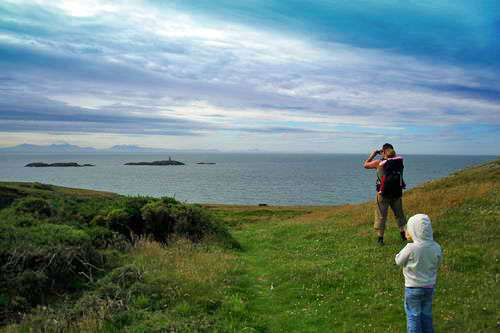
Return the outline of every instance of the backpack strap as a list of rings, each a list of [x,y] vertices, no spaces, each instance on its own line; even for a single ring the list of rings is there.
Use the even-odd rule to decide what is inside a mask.
[[[376,191],[378,192],[380,191],[381,181],[382,181],[380,176],[379,178],[378,169],[376,173],[377,177],[376,182]],[[379,166],[383,166],[386,163],[387,159],[383,158],[380,161]],[[383,178],[383,175],[382,176]]]
[[[379,193],[383,193],[384,191],[385,185],[385,181],[386,177],[384,174],[381,179],[379,190]]]

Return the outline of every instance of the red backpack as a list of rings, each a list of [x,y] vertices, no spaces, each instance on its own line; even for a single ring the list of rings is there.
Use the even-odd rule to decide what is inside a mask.
[[[402,196],[403,189],[405,189],[406,185],[403,179],[403,171],[404,167],[403,162],[403,158],[399,156],[391,158],[382,161],[380,164],[383,168],[383,173],[382,178],[377,180],[377,191],[385,198],[393,199],[398,198]]]

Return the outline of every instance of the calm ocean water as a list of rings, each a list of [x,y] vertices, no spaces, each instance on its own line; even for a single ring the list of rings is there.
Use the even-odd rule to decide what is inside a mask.
[[[352,204],[373,200],[375,176],[373,170],[365,170],[362,165],[368,154],[359,155],[349,154],[256,154],[216,153],[171,153],[173,159],[186,163],[186,166],[123,166],[127,162],[153,161],[168,159],[168,154],[160,153],[38,153],[7,153],[0,155],[0,181],[17,181],[38,182],[71,187],[109,191],[127,195],[172,196],[179,200],[194,203],[228,203],[252,205],[262,203],[273,205],[325,205]],[[406,155],[405,160],[405,180],[409,188],[437,178],[443,177],[462,168],[493,159],[496,156],[442,156]],[[76,162],[80,164],[95,163],[96,167],[70,168],[29,168],[23,166],[31,162]],[[217,165],[198,165],[197,162],[213,162]]]

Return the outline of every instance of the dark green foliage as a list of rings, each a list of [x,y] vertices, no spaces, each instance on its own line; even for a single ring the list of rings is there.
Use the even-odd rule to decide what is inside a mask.
[[[8,226],[17,227],[29,227],[39,223],[45,220],[39,217],[27,214],[17,214],[11,209],[6,209],[0,212],[0,229]]]
[[[174,227],[174,233],[183,236],[194,241],[198,241],[203,238],[206,234],[213,233],[215,231],[211,222],[211,216],[203,209],[199,207],[193,206],[181,206],[181,209],[178,210],[179,214]]]
[[[141,210],[142,217],[144,221],[144,235],[153,237],[154,240],[161,242],[167,242],[168,238],[174,235],[183,237],[196,242],[208,236],[217,240],[227,247],[238,248],[239,246],[234,240],[229,233],[226,226],[205,209],[199,206],[182,204],[178,202],[164,199],[148,203]]]
[[[12,202],[18,198],[22,197],[22,194],[17,189],[2,185],[0,185],[0,209],[10,205]]]
[[[181,203],[174,198],[172,197],[163,197],[160,199],[163,204],[168,205],[177,205]]]
[[[124,236],[130,241],[133,241],[136,237],[144,234],[144,222],[141,215],[141,210],[143,206],[150,202],[160,200],[155,198],[145,197],[124,197],[117,200],[106,202],[100,202],[94,201],[83,204],[81,208],[81,215],[88,224],[102,226],[119,233]]]
[[[176,206],[166,205],[159,201],[149,203],[141,209],[142,217],[145,222],[145,232],[152,235],[155,240],[160,241],[164,241],[168,235],[173,233],[173,229],[175,222],[176,210]]]
[[[37,182],[35,182],[32,184],[33,188],[42,190],[46,190],[51,191],[53,190],[53,186],[48,184],[44,184]]]
[[[105,259],[92,245],[92,239],[87,233],[72,226],[45,223],[21,228],[11,225],[2,224],[0,232],[0,286],[0,294],[9,297],[10,301],[6,304],[0,305],[0,311],[9,317],[15,316],[14,311],[19,311],[19,302],[13,302],[17,297],[21,297],[25,300],[22,310],[27,311],[30,306],[46,302],[48,296],[54,292],[73,289],[75,280],[81,279],[91,282],[99,271],[99,267],[104,265]],[[0,318],[2,321],[6,318]]]
[[[48,202],[42,198],[30,197],[25,197],[15,201],[14,208],[17,214],[31,214],[40,216],[49,217],[52,215],[52,210]]]
[[[227,230],[220,221],[205,209],[200,206],[183,204],[173,198],[165,197],[159,199],[146,197],[126,197],[101,205],[93,202],[84,204],[86,222],[92,215],[92,219],[88,223],[91,228],[102,227],[120,234],[132,242],[142,236],[150,237],[159,242],[166,243],[170,237],[175,235],[187,238],[193,241],[199,241],[207,236],[214,237],[231,247],[238,246],[231,240]]]
[[[92,245],[97,249],[105,249],[110,247],[115,248],[124,248],[123,243],[125,240],[122,236],[103,226],[96,225],[85,229],[85,230],[90,237],[92,241]]]
[[[197,242],[208,236],[228,246],[237,247],[236,243],[222,225],[203,208],[183,204],[173,198],[131,197],[118,197],[108,200],[90,196],[86,197],[62,194],[59,187],[42,184],[21,183],[16,187],[0,186],[1,201],[0,206],[0,323],[15,320],[35,306],[45,304],[57,294],[81,292],[93,285],[98,292],[93,301],[97,306],[105,306],[117,313],[124,310],[122,303],[137,293],[142,294],[148,287],[144,285],[137,270],[130,266],[121,267],[113,271],[98,286],[93,284],[101,277],[121,263],[120,254],[128,251],[133,243],[142,236],[150,237],[165,244],[171,236],[182,236]],[[117,316],[113,327],[121,327],[129,320],[127,316]],[[158,307],[166,302],[158,300]],[[79,190],[64,189],[68,192]],[[152,303],[157,304],[153,296]]]
[[[132,237],[133,232],[130,226],[131,217],[129,215],[124,209],[114,209],[103,215],[98,215],[93,219],[92,224],[99,226],[105,227],[112,231],[114,231],[126,237],[130,240]]]

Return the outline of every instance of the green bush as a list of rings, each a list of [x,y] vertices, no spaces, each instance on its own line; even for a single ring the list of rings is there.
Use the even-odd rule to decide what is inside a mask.
[[[73,289],[76,280],[93,281],[100,272],[106,258],[93,246],[91,237],[87,233],[72,226],[44,223],[28,227],[19,228],[14,225],[2,224],[0,228],[0,279],[0,295],[6,296],[11,300],[8,304],[0,305],[0,312],[9,317],[16,317],[15,313],[19,311],[19,305],[13,303],[17,296],[26,299],[24,311],[37,304],[44,303],[48,296],[58,291],[69,291]],[[6,318],[0,318],[1,322]]]
[[[163,204],[160,200],[155,202],[151,202],[142,207],[141,212],[144,223],[144,231],[146,235],[151,235],[156,241],[165,242],[168,236],[173,233],[177,215],[176,212],[176,206]]]
[[[0,209],[7,207],[12,204],[15,200],[21,197],[22,197],[22,195],[19,190],[6,186],[0,185]]]
[[[138,226],[142,223],[138,223],[136,219],[130,216],[126,210],[118,208],[119,209],[114,209],[106,213],[100,214],[94,217],[91,223],[91,227],[94,228],[95,226],[108,229],[109,231],[113,231],[118,233],[126,238],[127,240],[132,241],[135,235],[139,235],[143,233]],[[101,229],[100,235],[105,236],[104,231]]]
[[[179,235],[183,236],[191,240],[195,241],[199,241],[205,236],[209,234],[214,233],[215,229],[215,223],[212,218],[205,209],[199,207],[193,206],[183,206],[180,212],[178,220],[174,228],[174,232]]]
[[[148,203],[141,210],[144,221],[144,234],[151,237],[155,240],[161,242],[167,242],[168,238],[172,236],[180,236],[196,242],[208,237],[213,238],[222,243],[224,246],[232,248],[239,248],[239,244],[235,241],[229,233],[226,226],[212,215],[209,211],[201,207],[194,205],[188,205],[163,199],[162,200]]]
[[[104,249],[111,248],[122,249],[127,247],[124,243],[127,240],[123,236],[113,231],[106,227],[99,225],[94,225],[84,230],[89,236],[92,242],[92,245],[97,249]]]
[[[40,216],[50,217],[52,214],[52,210],[49,203],[45,200],[41,198],[33,197],[30,196],[19,199],[14,202],[14,208],[17,214],[32,214]]]
[[[130,249],[133,242],[141,237],[149,237],[163,243],[173,236],[181,236],[197,242],[208,236],[223,239],[225,244],[236,244],[222,224],[202,207],[183,204],[173,198],[129,197],[120,197],[114,200],[80,199],[60,195],[52,187],[53,197],[39,198],[36,193],[14,200],[0,211],[0,322],[15,321],[38,305],[46,304],[57,294],[64,294],[71,298],[90,287],[94,290],[78,301],[71,315],[56,318],[69,322],[83,312],[99,313],[104,308],[113,327],[117,328],[129,325],[132,317],[141,313],[142,308],[161,310],[176,299],[175,282],[169,278],[158,285],[155,281],[145,282],[137,268],[130,266],[119,267],[123,260],[123,255]],[[127,316],[118,315],[136,307],[138,311]],[[174,289],[157,292],[166,285]],[[85,304],[92,304],[95,308],[84,310]],[[106,277],[96,284],[102,276]]]
[[[168,205],[178,205],[181,203],[175,199],[176,198],[170,197],[162,197],[160,200],[163,204]]]
[[[41,190],[53,191],[53,186],[49,184],[45,184],[37,182],[34,182],[32,185],[33,188]]]
[[[19,214],[15,213],[12,208],[8,208],[0,211],[0,224],[5,227],[9,226],[14,227],[19,227],[21,228],[26,227],[30,227],[37,224],[42,223],[47,220],[39,217],[28,214]]]
[[[130,217],[126,210],[122,209],[114,209],[107,214],[105,219],[106,225],[109,229],[117,232],[121,234],[130,239],[131,238],[132,230],[130,227]]]
[[[151,202],[142,208],[142,215],[145,225],[144,227],[146,235],[150,235],[157,241],[164,242],[172,235],[182,236],[194,241],[198,241],[211,232],[213,228],[211,217],[202,208],[180,204],[166,203],[163,201]]]

